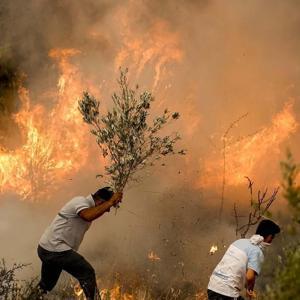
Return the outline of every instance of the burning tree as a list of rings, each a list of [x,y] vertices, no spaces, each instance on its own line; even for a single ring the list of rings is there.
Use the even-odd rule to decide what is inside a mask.
[[[170,154],[185,154],[185,150],[176,151],[174,147],[176,143],[180,138],[179,134],[167,135],[162,137],[159,133],[163,127],[171,121],[179,119],[179,112],[170,113],[166,108],[162,115],[155,118],[150,126],[147,120],[151,105],[154,99],[150,92],[146,91],[137,96],[138,86],[134,89],[129,88],[127,76],[128,69],[124,71],[120,70],[120,77],[118,82],[120,89],[119,93],[114,93],[112,97],[113,105],[112,109],[105,114],[100,114],[100,102],[93,96],[86,92],[83,93],[83,97],[79,102],[79,109],[85,122],[92,126],[91,132],[95,137],[104,158],[109,157],[110,164],[105,167],[106,175],[110,178],[109,183],[116,191],[122,191],[128,181],[136,179],[136,172],[148,166],[153,166],[156,161]]]
[[[272,204],[276,199],[279,189],[279,187],[275,188],[272,193],[269,197],[267,197],[268,191],[268,187],[264,191],[258,190],[257,195],[257,199],[254,199],[253,190],[253,186],[254,182],[248,177],[244,177],[248,180],[248,187],[250,194],[250,210],[247,216],[239,216],[237,208],[236,203],[234,203],[234,213],[236,225],[236,235],[240,234],[243,239],[246,235],[251,227],[255,225],[265,216],[269,216],[270,214],[269,209]],[[240,218],[246,218],[246,222],[240,225]]]

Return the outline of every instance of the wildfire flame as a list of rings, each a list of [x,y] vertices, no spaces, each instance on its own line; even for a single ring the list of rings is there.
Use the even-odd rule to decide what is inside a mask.
[[[79,49],[64,49],[56,48],[49,51],[49,56],[55,63],[59,72],[56,89],[44,93],[41,97],[47,97],[47,105],[37,105],[31,100],[29,91],[24,88],[20,88],[19,94],[21,101],[21,109],[14,117],[16,123],[22,136],[22,144],[13,151],[0,146],[0,192],[13,191],[19,194],[22,199],[36,200],[47,197],[51,185],[51,192],[54,186],[59,186],[65,179],[78,172],[85,163],[89,154],[87,146],[88,136],[86,127],[78,110],[78,100],[84,90],[88,90],[95,95],[99,96],[99,89],[95,87],[83,77],[77,65],[72,62],[73,58],[81,53]],[[138,78],[146,66],[153,68],[154,76],[153,89],[155,89],[160,81],[167,73],[167,66],[173,62],[180,62],[183,56],[183,52],[180,46],[178,33],[171,31],[169,24],[161,20],[156,20],[149,28],[146,34],[142,32],[138,33],[131,28],[131,3],[126,10],[121,8],[117,16],[120,22],[115,22],[122,26],[121,47],[114,60],[115,66],[130,65],[133,74]],[[93,32],[93,37],[97,38],[97,34]]]
[[[290,137],[296,130],[298,126],[293,109],[293,105],[290,101],[286,103],[281,111],[273,117],[271,125],[263,128],[255,134],[244,138],[232,144],[228,141],[226,149],[226,184],[234,186],[244,183],[244,176],[249,176],[251,177],[258,164],[268,158],[272,155],[280,153],[280,145]],[[224,162],[222,158],[218,159],[214,159],[211,157],[205,161],[205,176],[201,177],[199,184],[203,186],[210,186],[222,181],[222,174],[221,170]]]
[[[146,34],[144,32],[141,36],[137,35],[136,31],[130,30],[128,19],[128,16],[124,12],[120,12],[121,21],[123,25],[122,29],[126,29],[123,36],[123,47],[116,57],[115,62],[115,67],[118,68],[130,59],[132,68],[136,69],[136,75],[139,76],[147,64],[154,65],[154,81],[152,89],[154,90],[157,86],[160,79],[167,73],[166,65],[172,62],[180,62],[183,56],[183,52],[180,48],[179,43],[179,35],[175,32],[170,31],[168,24],[164,21],[156,21]]]
[[[81,52],[76,49],[56,49],[50,51],[48,56],[56,62],[59,72],[59,77],[57,81],[57,90],[46,94],[51,98],[52,109],[31,102],[29,91],[24,88],[20,88],[19,95],[22,103],[20,111],[13,117],[22,134],[23,142],[19,148],[11,151],[5,148],[0,148],[0,192],[12,190],[20,195],[22,199],[36,200],[47,197],[49,189],[61,182],[72,174],[76,174],[85,163],[88,156],[87,141],[87,129],[78,110],[78,100],[84,90],[88,90],[99,96],[99,90],[83,79],[78,67],[70,60]],[[153,64],[155,73],[154,83],[153,87],[157,86],[160,79],[166,71],[166,65],[172,61],[180,61],[182,53],[179,47],[179,38],[176,33],[170,31],[167,23],[158,20],[149,31],[148,35],[134,36],[127,26],[123,38],[123,45],[115,60],[115,65],[119,67],[125,63],[130,58],[132,68],[136,70],[134,73],[139,76],[147,64]],[[124,16],[123,23],[128,21]]]
[[[122,289],[120,285],[115,285],[113,288],[109,289],[103,289],[100,291],[100,295],[101,299],[120,300],[134,300],[133,295],[132,295],[128,293],[122,293]],[[74,293],[77,298],[80,299],[86,300],[86,298],[84,295],[83,290],[80,285],[79,283],[78,283],[74,285]]]
[[[73,172],[78,171],[85,161],[87,157],[86,136],[84,126],[77,108],[77,100],[83,90],[83,85],[78,70],[75,66],[68,62],[68,58],[78,53],[78,51],[71,49],[56,49],[49,52],[50,56],[58,61],[59,70],[61,74],[58,81],[58,92],[54,98],[55,102],[52,110],[46,110],[42,105],[33,105],[29,95],[29,91],[22,87],[19,90],[19,96],[21,103],[21,108],[19,112],[14,115],[14,119],[21,133],[24,142],[20,147],[13,151],[3,148],[0,149],[0,192],[12,190],[19,194],[23,199],[28,199],[35,200],[46,196],[50,185],[61,180]]]
[[[111,289],[103,289],[100,294],[102,299],[120,300],[132,300],[134,299],[132,295],[128,293],[122,293],[122,290],[120,285],[117,285]]]

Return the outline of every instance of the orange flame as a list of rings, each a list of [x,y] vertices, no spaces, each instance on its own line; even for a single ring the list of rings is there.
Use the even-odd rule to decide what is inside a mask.
[[[102,299],[119,300],[132,300],[134,299],[132,295],[128,293],[122,293],[122,290],[120,285],[116,285],[111,289],[105,289],[101,290],[100,294]]]
[[[68,176],[77,172],[86,162],[88,154],[87,144],[88,138],[87,129],[78,110],[78,99],[87,88],[93,93],[99,94],[99,91],[83,79],[77,66],[70,62],[72,58],[81,52],[76,49],[57,49],[50,50],[49,55],[56,63],[59,71],[59,77],[57,83],[57,91],[50,94],[52,102],[51,110],[41,105],[33,104],[29,95],[29,91],[24,88],[20,88],[19,95],[22,104],[20,111],[13,117],[21,132],[23,143],[18,149],[11,151],[0,147],[0,192],[13,190],[24,199],[37,200],[47,196],[50,185],[52,190],[55,183],[60,183]],[[182,54],[177,45],[177,35],[169,32],[166,24],[160,22],[155,24],[148,36],[149,41],[142,39],[132,39],[131,34],[124,38],[124,47],[116,59],[117,64],[122,64],[127,56],[131,55],[139,74],[150,61],[155,64],[155,86],[158,82],[165,65],[172,60],[180,60]]]
[[[69,174],[78,171],[80,167],[84,164],[87,157],[86,137],[85,130],[80,114],[77,108],[77,101],[83,90],[83,85],[77,68],[68,62],[68,58],[78,53],[76,49],[56,49],[49,52],[50,57],[57,59],[60,73],[58,84],[58,92],[53,109],[49,112],[43,106],[31,104],[29,93],[25,88],[19,88],[19,96],[22,105],[20,111],[13,117],[21,132],[24,142],[21,147],[13,151],[4,148],[0,149],[0,192],[12,190],[19,194],[23,199],[36,200],[46,196],[49,189],[50,184],[62,179]]]
[[[182,60],[183,52],[179,46],[179,38],[178,34],[170,31],[168,24],[164,21],[159,21],[154,24],[147,33],[139,37],[134,30],[130,31],[127,25],[129,23],[124,15],[121,19],[123,20],[125,31],[123,38],[123,47],[115,59],[115,66],[118,68],[123,65],[129,60],[132,64],[131,69],[135,68],[137,77],[139,76],[147,64],[153,64],[155,73],[154,77],[153,90],[156,88],[160,80],[166,73],[166,65],[174,61],[179,62]]]
[[[227,143],[229,144],[226,148],[226,184],[234,186],[245,182],[244,176],[251,176],[254,172],[258,164],[265,159],[269,159],[272,155],[280,153],[280,145],[284,142],[295,132],[298,126],[293,110],[293,104],[289,102],[284,105],[284,106],[281,112],[275,115],[270,126],[264,128],[255,134],[240,140],[233,144]],[[204,169],[205,176],[201,177],[199,185],[210,186],[222,182],[222,173],[223,159],[215,159],[211,157],[203,164],[205,165]]]

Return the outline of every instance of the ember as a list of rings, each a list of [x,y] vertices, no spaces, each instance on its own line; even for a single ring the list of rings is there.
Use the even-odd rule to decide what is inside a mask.
[[[217,251],[218,251],[218,246],[216,245],[212,245],[210,249],[209,254],[212,255]]]
[[[159,261],[160,259],[160,258],[157,254],[152,251],[148,254],[148,259],[152,261]]]

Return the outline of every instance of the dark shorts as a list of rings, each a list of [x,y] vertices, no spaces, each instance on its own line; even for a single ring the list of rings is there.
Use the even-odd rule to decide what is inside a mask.
[[[54,252],[46,250],[40,246],[38,246],[38,255],[42,262],[41,275],[41,279],[39,285],[40,289],[46,292],[52,290],[56,284],[62,271],[64,270],[76,278],[79,282],[85,294],[87,299],[91,299],[94,300],[97,294],[97,299],[101,299],[98,296],[95,272],[92,266],[85,260],[83,256],[72,250],[70,250],[59,252]]]
[[[208,289],[207,292],[208,296],[208,300],[234,300],[235,298],[226,296],[215,292],[211,290]],[[241,296],[236,299],[240,300],[245,300]]]

